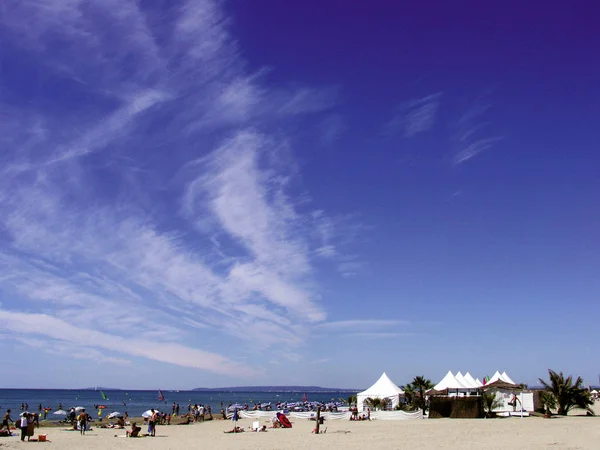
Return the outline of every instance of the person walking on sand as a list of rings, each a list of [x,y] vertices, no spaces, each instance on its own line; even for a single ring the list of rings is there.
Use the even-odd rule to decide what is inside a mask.
[[[88,416],[84,408],[80,413],[77,418],[78,424],[80,428],[80,433],[81,435],[85,435],[86,428],[87,426],[87,422]]]
[[[15,423],[14,422],[10,415],[11,411],[9,408],[3,417],[2,426],[0,426],[0,430],[4,429],[5,426],[9,433],[10,435],[10,427],[9,423],[11,422]]]

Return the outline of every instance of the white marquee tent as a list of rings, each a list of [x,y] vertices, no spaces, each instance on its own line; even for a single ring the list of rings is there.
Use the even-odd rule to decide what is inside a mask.
[[[472,387],[474,388],[478,388],[482,386],[482,383],[477,380],[473,379],[473,378],[468,371],[463,377],[466,382]]]
[[[437,391],[440,391],[448,389],[456,390],[457,389],[467,389],[469,388],[462,383],[453,375],[449,370],[445,377],[436,385],[432,388]],[[462,379],[462,374],[461,377]]]
[[[516,384],[507,374],[505,370],[501,375],[497,370],[492,377],[485,384],[489,384],[499,380],[510,384],[516,385]]]
[[[396,407],[399,404],[400,396],[405,392],[394,383],[390,379],[385,372],[384,372],[378,380],[370,387],[368,389],[357,394],[357,407],[360,412],[364,409],[364,403],[367,398],[376,398],[385,399],[391,403],[392,408]]]

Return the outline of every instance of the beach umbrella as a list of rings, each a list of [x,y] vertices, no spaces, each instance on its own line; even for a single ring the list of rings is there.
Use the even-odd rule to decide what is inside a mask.
[[[115,411],[107,416],[108,419],[116,418],[120,418],[123,417],[123,414],[120,413]]]
[[[104,405],[100,405],[99,404],[98,409],[105,409],[108,407]]]
[[[46,411],[49,411],[53,408],[49,407],[44,407],[43,409]]]
[[[62,410],[58,410],[54,412],[53,413],[53,414],[58,415],[67,415],[67,412],[66,411],[61,409]]]
[[[142,417],[147,418],[151,417],[153,414],[152,410],[148,410],[141,414]],[[156,412],[158,412],[158,410],[153,410]]]
[[[79,406],[78,405],[75,409],[75,411],[80,411],[85,409],[85,407]]]

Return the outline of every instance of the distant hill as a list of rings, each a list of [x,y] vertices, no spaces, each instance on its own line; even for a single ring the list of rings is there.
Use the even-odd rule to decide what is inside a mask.
[[[80,389],[82,390],[101,391],[119,391],[123,390],[118,388],[102,387],[89,387],[85,388]]]
[[[191,391],[215,392],[217,391],[238,392],[314,392],[357,392],[360,390],[352,389],[335,388],[315,386],[238,386],[234,387],[210,388],[196,388]]]

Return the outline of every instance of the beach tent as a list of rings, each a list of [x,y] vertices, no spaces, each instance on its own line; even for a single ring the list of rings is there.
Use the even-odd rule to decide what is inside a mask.
[[[501,375],[501,379],[506,382],[510,384],[512,384],[516,385],[516,384],[507,374],[505,370]]]
[[[473,388],[478,388],[482,386],[482,384],[476,380],[471,376],[469,372],[467,372],[463,377],[465,381],[466,382]]]
[[[505,370],[501,375],[499,371],[496,371],[492,377],[487,381],[486,385],[489,384],[493,383],[497,381],[501,381],[505,382],[509,384],[516,385],[516,384],[508,375]]]
[[[469,381],[467,381],[460,371],[455,375],[455,379],[466,388],[475,388],[474,384],[473,386]]]
[[[504,380],[503,380],[501,374],[498,372],[500,371],[496,371],[492,377],[486,382],[486,385],[489,384],[496,382],[497,381],[506,381]]]
[[[447,389],[454,390],[460,389],[464,390],[469,388],[462,383],[453,375],[449,370],[445,377],[436,385],[432,388],[436,391],[442,391]],[[462,379],[462,374],[461,377]]]
[[[384,372],[378,380],[370,387],[368,389],[357,394],[357,407],[360,412],[364,409],[364,403],[367,398],[376,399],[374,398],[385,399],[391,403],[390,407],[394,408],[399,404],[401,395],[405,392],[392,381],[385,372]]]

